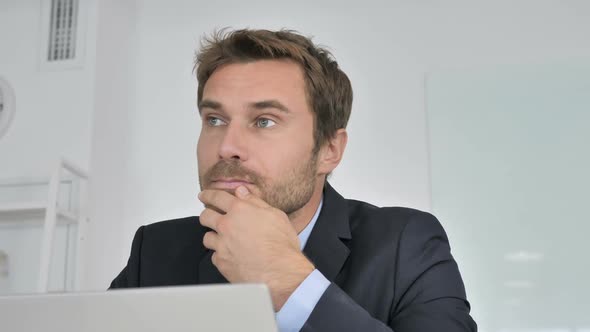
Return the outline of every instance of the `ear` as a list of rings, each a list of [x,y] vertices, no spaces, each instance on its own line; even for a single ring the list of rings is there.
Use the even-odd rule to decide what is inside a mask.
[[[318,169],[317,171],[318,175],[326,175],[332,172],[339,164],[343,156],[344,150],[345,150],[348,138],[346,129],[342,128],[337,130],[337,131],[333,137],[321,147],[318,153]]]

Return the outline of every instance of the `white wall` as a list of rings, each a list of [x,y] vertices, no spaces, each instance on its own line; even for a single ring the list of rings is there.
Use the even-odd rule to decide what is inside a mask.
[[[16,114],[8,131],[0,140],[0,181],[43,179],[48,182],[59,158],[64,157],[84,169],[89,169],[92,116],[94,109],[94,53],[95,14],[94,2],[90,0],[83,6],[78,24],[83,41],[80,50],[83,55],[80,65],[74,68],[48,70],[40,65],[43,41],[50,35],[41,26],[42,0],[1,0],[0,5],[0,74],[14,89],[16,100]],[[40,229],[26,226],[25,220],[16,220],[11,227],[10,215],[1,224],[0,249],[10,254],[12,284],[10,288],[11,292],[29,292],[36,289],[41,234]],[[50,266],[49,286],[51,290],[63,289],[64,257],[60,257],[65,250],[66,245],[63,227],[57,226],[53,258],[57,258]],[[0,188],[0,205],[31,199],[41,201],[47,197],[47,185],[17,188],[5,186]]]
[[[58,158],[64,156],[81,167],[87,169],[89,165],[93,104],[93,70],[94,52],[92,37],[94,32],[92,22],[87,31],[88,41],[85,60],[82,67],[68,70],[40,70],[40,49],[41,39],[49,37],[41,34],[41,0],[2,0],[0,4],[0,76],[4,77],[14,88],[16,99],[16,113],[11,126],[6,134],[0,141],[0,178],[27,177],[49,177]]]
[[[136,113],[135,92],[137,81],[136,71],[137,51],[136,10],[134,1],[103,0],[98,2],[97,10],[96,41],[96,60],[95,101],[89,194],[89,210],[90,222],[87,231],[88,235],[83,251],[85,259],[82,287],[89,289],[105,289],[116,270],[120,268],[129,239],[125,234],[131,234],[136,226],[127,216],[129,209],[128,202],[133,200],[134,193],[128,190],[132,169],[128,168],[138,147],[132,147],[130,143],[136,130],[133,117]]]

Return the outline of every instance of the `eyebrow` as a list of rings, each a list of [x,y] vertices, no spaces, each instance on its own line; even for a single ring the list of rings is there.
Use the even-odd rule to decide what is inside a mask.
[[[261,101],[255,102],[249,104],[249,108],[252,109],[260,110],[262,109],[273,108],[286,113],[290,113],[290,110],[284,105],[278,101],[276,100],[265,100]]]
[[[259,110],[264,109],[273,108],[286,113],[290,113],[290,110],[283,104],[276,100],[261,100],[263,101],[253,102],[247,105],[249,109]],[[221,103],[212,100],[204,99],[198,104],[199,113],[201,113],[202,109],[207,108],[218,111],[223,108]]]
[[[198,105],[199,113],[201,113],[202,109],[205,108],[209,108],[215,110],[220,110],[222,107],[221,103],[215,101],[204,99],[206,100],[202,100]]]

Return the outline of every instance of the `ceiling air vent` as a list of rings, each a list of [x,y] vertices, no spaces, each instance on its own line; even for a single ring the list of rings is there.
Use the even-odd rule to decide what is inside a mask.
[[[41,41],[40,63],[42,69],[60,69],[82,67],[82,56],[85,33],[84,29],[86,24],[86,7],[89,1],[71,0],[42,0]]]
[[[47,61],[56,61],[74,59],[76,55],[76,38],[78,11],[78,0],[52,0],[51,3],[50,29],[49,40],[48,54]]]

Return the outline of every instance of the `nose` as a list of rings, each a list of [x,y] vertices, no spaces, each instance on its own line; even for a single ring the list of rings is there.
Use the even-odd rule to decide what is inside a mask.
[[[246,161],[248,158],[246,136],[246,132],[247,128],[241,128],[238,123],[232,122],[227,126],[222,139],[219,149],[218,153],[220,159],[236,159],[242,161]]]

